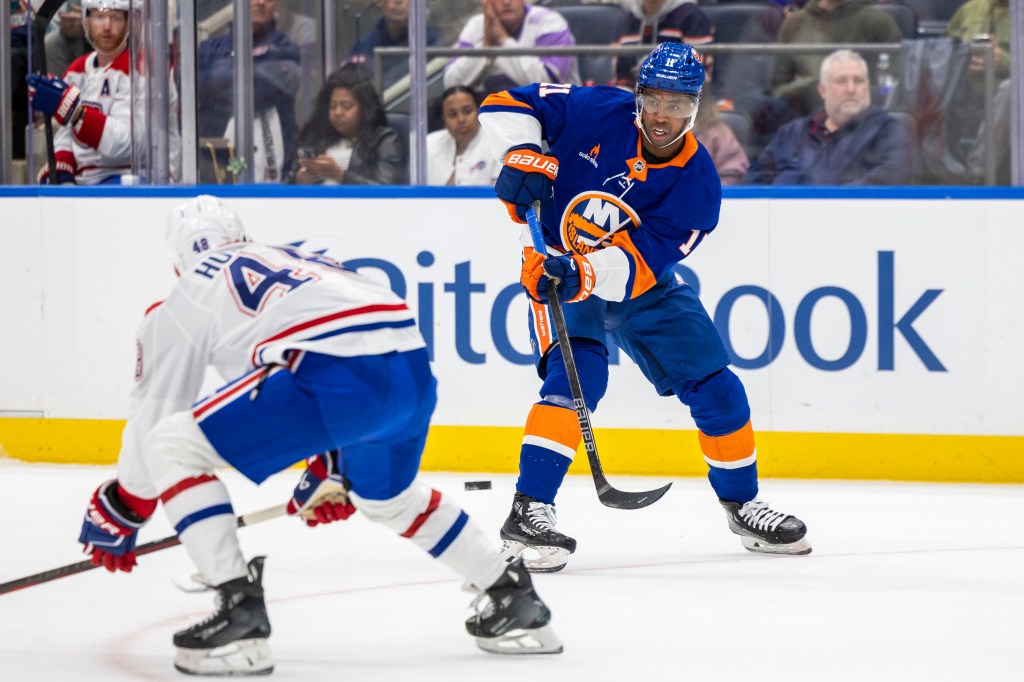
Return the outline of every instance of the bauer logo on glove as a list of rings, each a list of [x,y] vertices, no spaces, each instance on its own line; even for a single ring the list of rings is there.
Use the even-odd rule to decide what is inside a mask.
[[[536,145],[526,145],[509,150],[506,155],[504,164],[495,184],[495,193],[505,204],[510,216],[515,222],[524,223],[526,212],[534,201],[540,201],[545,205],[550,203],[553,191],[553,181],[557,178],[558,162],[556,158],[542,154]]]
[[[505,164],[526,172],[541,172],[552,180],[556,179],[558,171],[558,161],[552,157],[543,155],[529,150],[520,150],[507,153]]]
[[[570,303],[584,300],[592,294],[596,281],[593,267],[586,257],[578,254],[570,254],[562,256],[547,258],[532,249],[528,249],[521,269],[521,282],[530,298],[540,303],[546,303],[550,295],[550,288],[554,288],[560,301]]]

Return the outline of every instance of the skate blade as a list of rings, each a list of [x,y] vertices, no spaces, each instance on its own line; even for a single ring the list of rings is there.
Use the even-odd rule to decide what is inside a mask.
[[[491,653],[502,655],[523,655],[556,654],[563,652],[563,644],[550,625],[545,625],[539,628],[512,630],[500,636],[491,638],[475,637],[477,645],[481,650]]]
[[[512,540],[504,540],[501,554],[506,563],[510,563],[521,556],[525,567],[529,573],[552,573],[562,570],[567,564],[569,553],[566,549],[552,546],[528,546]]]
[[[770,544],[755,538],[743,535],[741,541],[744,547],[749,551],[759,553],[789,555],[806,555],[812,553],[812,548],[806,538],[802,538],[796,542],[785,544]]]
[[[274,660],[266,639],[237,640],[225,646],[209,649],[192,649],[178,648],[174,662],[174,666],[178,671],[189,675],[222,677],[268,675],[273,672]]]

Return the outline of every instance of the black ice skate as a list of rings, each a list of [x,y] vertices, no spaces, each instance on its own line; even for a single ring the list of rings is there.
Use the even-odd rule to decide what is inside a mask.
[[[178,649],[174,664],[176,669],[187,674],[206,676],[268,675],[273,671],[274,661],[267,642],[271,629],[265,606],[262,584],[264,557],[255,557],[249,563],[249,575],[217,585],[217,611],[205,620],[175,634],[172,641]]]
[[[477,614],[466,621],[467,631],[476,638],[478,648],[491,653],[513,655],[559,653],[563,651],[562,643],[549,624],[551,617],[550,611],[534,591],[531,579],[521,560],[516,559],[507,568],[504,574],[490,587],[482,591],[473,603],[473,607],[477,609]]]
[[[556,520],[554,505],[543,503],[520,492],[516,492],[510,514],[500,530],[500,536],[503,541],[502,554],[510,561],[522,555],[525,549],[529,548],[538,554],[540,558],[531,558],[523,557],[526,568],[531,572],[555,572],[561,570],[566,565],[568,558],[576,549],[576,540],[555,530]]]
[[[753,552],[780,554],[803,555],[811,553],[812,549],[806,538],[806,526],[800,519],[771,509],[766,502],[756,498],[743,504],[720,499],[720,503],[726,511],[730,530],[740,536],[743,547]]]

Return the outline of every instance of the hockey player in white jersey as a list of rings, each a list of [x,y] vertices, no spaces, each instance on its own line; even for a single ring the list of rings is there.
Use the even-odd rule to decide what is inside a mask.
[[[59,184],[119,184],[123,176],[132,172],[133,125],[132,120],[132,59],[129,43],[130,28],[141,12],[143,0],[82,0],[82,17],[85,36],[94,49],[72,62],[62,77],[29,74],[28,83],[34,91],[31,103],[34,109],[54,118],[58,125],[54,133],[54,146]],[[169,128],[172,174],[180,161],[180,138],[176,123]],[[177,93],[171,82],[170,111],[177,111]],[[136,118],[135,138],[141,139],[144,122]],[[39,174],[39,182],[49,183],[49,168],[43,168]],[[142,97],[144,88],[140,87],[136,97]],[[136,83],[141,84],[141,77],[136,73]]]
[[[478,612],[465,623],[481,648],[492,653],[557,653],[563,648],[549,624],[551,614],[534,590],[521,561],[506,565],[485,535],[453,499],[417,481],[418,466],[437,396],[425,346],[407,304],[386,287],[343,268],[330,258],[249,242],[239,219],[215,197],[199,196],[172,210],[167,231],[180,279],[165,301],[150,309],[138,332],[136,382],[115,478],[102,484],[91,497],[79,539],[94,562],[112,571],[133,569],[137,533],[160,502],[206,583],[218,589],[218,610],[206,620],[174,635],[177,669],[200,675],[264,674],[272,671],[273,659],[266,641],[271,632],[262,589],[263,557],[246,562],[238,546],[235,512],[215,469],[230,465],[257,483],[312,454],[288,507],[288,513],[306,515],[310,524],[347,518],[357,506],[366,517],[399,533],[464,577],[480,593]],[[232,380],[212,394],[194,402],[209,364]],[[351,499],[329,497],[343,480]]]

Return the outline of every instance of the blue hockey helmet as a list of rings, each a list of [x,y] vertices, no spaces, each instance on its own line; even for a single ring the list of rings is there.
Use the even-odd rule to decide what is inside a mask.
[[[638,126],[649,143],[659,148],[669,147],[679,141],[694,125],[705,78],[702,55],[691,46],[678,43],[661,43],[641,62],[634,91],[636,104],[635,115]],[[651,105],[660,99],[657,94],[648,93],[653,90],[675,94],[677,100],[690,100],[687,105],[674,105],[685,120],[680,133],[667,143],[655,144],[648,134],[643,118],[644,109],[654,110]],[[645,104],[648,99],[653,101]]]
[[[689,45],[677,43],[661,43],[641,63],[637,76],[637,88],[655,89],[697,96],[701,93],[705,78],[702,55]]]

